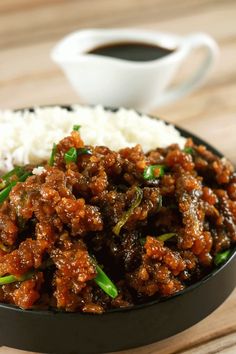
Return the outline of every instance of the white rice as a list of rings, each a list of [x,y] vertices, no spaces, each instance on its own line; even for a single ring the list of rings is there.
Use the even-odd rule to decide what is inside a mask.
[[[100,106],[94,108],[81,106],[76,105],[71,111],[55,106],[55,107],[36,108],[34,112],[24,111],[15,112],[8,110],[4,111],[0,111],[0,172],[11,170],[14,165],[35,164],[39,164],[43,161],[48,159],[50,155],[53,143],[56,143],[64,137],[69,135],[74,125],[81,125],[80,133],[82,137],[87,145],[105,145],[114,150],[117,150],[123,147],[131,147],[139,143],[145,152],[156,147],[165,147],[173,143],[179,144],[181,148],[184,146],[185,140],[172,125],[168,125],[162,121],[153,119],[145,115],[141,116],[132,110],[121,109],[114,113],[106,110]]]

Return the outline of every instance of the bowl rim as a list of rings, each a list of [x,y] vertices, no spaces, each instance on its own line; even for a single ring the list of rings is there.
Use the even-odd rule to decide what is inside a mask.
[[[221,265],[215,268],[201,279],[182,290],[170,296],[162,297],[136,305],[132,305],[122,308],[118,308],[110,309],[101,314],[95,314],[76,312],[70,312],[62,311],[54,309],[46,310],[38,309],[40,310],[33,309],[25,310],[20,308],[15,305],[0,302],[0,309],[12,310],[13,311],[25,313],[33,315],[34,314],[46,316],[50,316],[54,315],[91,317],[98,316],[108,316],[115,313],[121,313],[125,312],[141,310],[143,308],[149,307],[168,301],[170,302],[171,300],[189,293],[200,287],[214,277],[230,264],[236,256],[236,245],[232,248],[230,248],[231,253],[229,258]],[[164,119],[160,117],[150,114],[146,114],[149,118],[160,120],[164,122],[169,125],[170,124],[174,126],[185,138],[190,138],[198,144],[204,145],[211,151],[219,157],[224,158],[225,156],[213,146],[199,137],[193,133],[173,123],[168,122]],[[19,112],[22,111],[29,111],[33,112],[36,108],[49,108],[58,107],[70,110],[78,104],[51,104],[47,105],[38,105],[34,107],[22,108],[18,108],[13,111]],[[102,107],[106,110],[114,112],[118,111],[121,107]],[[92,105],[79,104],[80,106],[84,106],[97,107]],[[140,115],[144,114],[135,110],[134,111]]]

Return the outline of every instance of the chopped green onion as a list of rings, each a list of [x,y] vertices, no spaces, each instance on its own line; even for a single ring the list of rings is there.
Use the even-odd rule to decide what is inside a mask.
[[[90,150],[87,148],[80,148],[77,150],[77,154],[80,155],[86,154],[91,155],[92,154],[91,150]]]
[[[77,160],[77,152],[76,148],[72,147],[65,153],[64,158],[66,163],[68,164],[74,162],[78,161]]]
[[[141,202],[143,196],[143,192],[141,188],[137,187],[136,188],[136,194],[135,199],[131,206],[122,216],[120,220],[112,229],[115,234],[116,235],[118,236],[122,227],[123,227],[128,220],[131,215],[136,207],[138,207]]]
[[[32,276],[36,273],[34,271],[30,271],[23,275],[18,277],[12,275],[8,275],[6,276],[0,277],[0,285],[3,285],[13,283],[19,281],[21,282],[29,279],[33,277]]]
[[[20,281],[21,282],[33,278],[31,277],[37,273],[37,270],[32,270],[28,272],[18,277],[17,277],[13,275],[8,275],[1,277],[0,278],[0,285],[3,285],[12,283]],[[51,259],[49,259],[43,263],[38,269],[39,271],[42,270],[43,270],[53,265],[53,263]]]
[[[219,253],[217,253],[214,259],[214,262],[216,266],[217,266],[224,262],[229,258],[231,251],[232,250],[226,250],[226,251]]]
[[[15,168],[1,177],[2,180],[7,180],[11,177],[15,175],[18,177],[19,177],[23,174],[25,173],[25,169],[23,167],[17,166]]]
[[[185,147],[183,150],[184,152],[190,154],[191,156],[194,152],[194,149],[191,147]]]
[[[0,192],[0,204],[4,202],[7,197],[8,197],[10,193],[12,188],[17,184],[16,180],[15,182],[13,182],[7,187]]]
[[[25,169],[23,167],[17,166],[14,169],[4,175],[0,178],[3,181],[0,184],[0,190],[6,187],[10,184],[10,181],[11,177],[16,176],[18,178],[24,174],[25,173]]]
[[[100,266],[96,264],[96,268],[97,274],[96,278],[94,280],[99,287],[108,295],[112,298],[113,298],[117,297],[118,293],[118,291],[115,285],[109,278],[101,268]]]
[[[79,131],[81,127],[81,125],[74,125],[73,128],[74,131]]]
[[[157,240],[165,242],[166,241],[175,236],[176,236],[176,233],[167,233],[156,237]],[[146,241],[146,238],[140,238],[140,240],[139,240],[142,246],[143,245],[144,245]]]
[[[19,182],[24,182],[28,177],[32,175],[32,173],[31,172],[27,172],[25,173],[20,177],[16,183]]]
[[[173,237],[176,236],[176,233],[165,233],[167,234],[163,234],[157,237],[157,240],[162,241],[163,241],[163,242],[168,240]]]
[[[146,167],[143,173],[143,176],[145,180],[151,180],[156,179],[163,176],[164,174],[164,170],[165,166],[163,165],[151,165],[147,167]],[[158,174],[157,172],[158,170]]]
[[[6,187],[7,183],[4,179],[1,183],[0,181],[0,190],[1,190]]]
[[[51,155],[49,161],[49,166],[53,166],[55,161],[55,157],[57,150],[57,146],[54,142],[53,147],[51,153]]]
[[[23,182],[32,174],[29,172],[27,172],[21,176],[18,180],[19,181],[14,181],[10,183],[7,187],[0,192],[0,204],[4,202],[5,200],[9,195],[13,187],[19,182]]]

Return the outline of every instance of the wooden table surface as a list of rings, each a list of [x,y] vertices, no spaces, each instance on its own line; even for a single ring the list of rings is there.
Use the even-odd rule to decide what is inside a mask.
[[[25,107],[35,105],[57,103],[74,103],[80,101],[57,66],[50,61],[49,54],[52,47],[62,36],[78,28],[105,27],[131,27],[172,32],[185,35],[197,31],[209,32],[218,42],[221,52],[218,62],[204,86],[191,95],[172,105],[152,112],[197,134],[217,147],[236,164],[236,146],[235,142],[236,128],[236,0],[181,0],[175,1],[169,0],[35,0],[0,0],[0,109]],[[203,321],[184,332],[161,342],[126,352],[132,354],[167,354],[174,353],[183,354],[236,353],[236,290],[218,310]],[[187,62],[178,77],[182,77],[188,74],[199,58],[196,53]],[[0,354],[24,353],[8,348],[1,347]]]

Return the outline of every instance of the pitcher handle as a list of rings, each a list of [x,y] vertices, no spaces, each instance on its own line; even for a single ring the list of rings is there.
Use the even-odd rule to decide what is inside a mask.
[[[187,36],[182,45],[183,45],[186,52],[184,58],[185,60],[193,50],[200,48],[205,48],[205,55],[194,74],[183,83],[181,83],[174,87],[168,90],[158,99],[156,103],[159,107],[175,101],[183,97],[193,91],[202,84],[213,65],[218,54],[219,50],[218,46],[214,39],[207,35],[203,33],[198,33]]]

